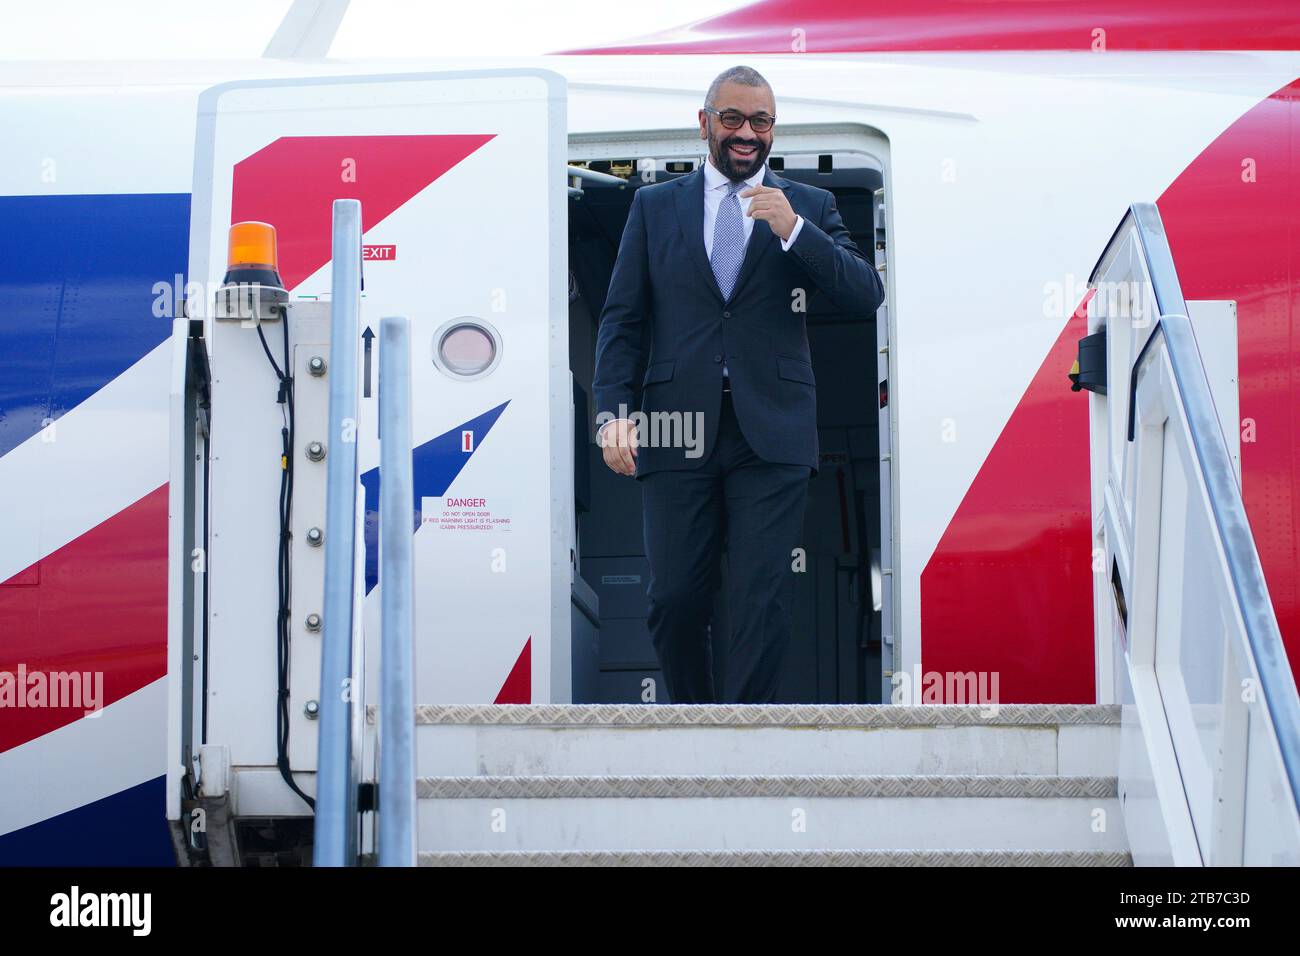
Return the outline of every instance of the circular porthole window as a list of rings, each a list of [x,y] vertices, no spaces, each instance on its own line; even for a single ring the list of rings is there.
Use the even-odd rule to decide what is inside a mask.
[[[501,358],[501,341],[499,333],[491,326],[479,319],[471,317],[459,317],[446,323],[435,333],[433,341],[433,361],[438,368],[450,377],[461,380],[471,380],[483,377],[495,369]]]

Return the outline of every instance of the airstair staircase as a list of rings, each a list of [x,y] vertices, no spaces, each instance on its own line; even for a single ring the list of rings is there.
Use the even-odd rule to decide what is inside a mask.
[[[1119,708],[1102,706],[606,705],[442,705],[418,707],[416,741],[419,864],[424,865],[1038,865],[1131,866],[1117,795]]]

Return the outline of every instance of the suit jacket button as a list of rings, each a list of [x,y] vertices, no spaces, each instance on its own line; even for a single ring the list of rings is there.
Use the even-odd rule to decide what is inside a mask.
[[[731,315],[730,311],[724,311],[723,314],[723,318],[726,319],[731,317]]]
[[[715,363],[721,363],[723,357],[719,354],[715,354],[713,358]]]

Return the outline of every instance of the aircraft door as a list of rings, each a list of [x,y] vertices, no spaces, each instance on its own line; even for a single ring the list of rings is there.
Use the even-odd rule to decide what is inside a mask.
[[[329,370],[312,362],[329,354],[327,308],[331,287],[331,207],[337,198],[361,203],[363,258],[357,450],[364,515],[364,553],[358,575],[368,646],[378,635],[378,327],[382,315],[407,315],[412,327],[416,693],[420,703],[564,702],[570,698],[570,566],[573,450],[567,350],[567,246],[565,234],[565,83],[559,75],[534,68],[443,73],[237,82],[212,88],[200,98],[191,228],[189,316],[200,318],[212,369],[207,714],[208,738],[230,744],[232,766],[276,763],[272,701],[277,699],[276,622],[285,609],[277,583],[278,500],[285,407],[277,401],[277,366],[295,370],[289,621],[290,761],[295,770],[315,768],[316,748],[310,705],[319,694],[320,630],[309,622],[322,603],[325,463],[308,453],[314,440],[329,454],[324,428]],[[280,322],[250,323],[199,315],[224,277],[230,226],[251,219],[276,227],[279,276],[289,298],[287,342]]]

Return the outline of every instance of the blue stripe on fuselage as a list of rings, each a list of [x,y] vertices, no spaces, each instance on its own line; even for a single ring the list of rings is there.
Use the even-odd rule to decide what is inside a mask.
[[[0,836],[0,866],[171,866],[176,864],[175,852],[165,815],[165,776],[160,776],[139,785],[43,821]]]
[[[413,516],[413,532],[418,530],[422,521],[422,497],[443,497],[510,402],[506,401],[467,422],[461,424],[412,449]],[[380,481],[380,470],[376,467],[365,471],[360,477],[364,492],[365,593],[369,594],[378,582],[378,516]],[[473,450],[466,453],[462,448],[462,435],[467,429],[476,435]]]
[[[174,302],[183,289],[173,290],[177,276],[187,272],[190,197],[187,193],[116,195],[0,196],[0,397],[0,456],[40,431],[46,418],[55,420],[126,370],[169,336]],[[167,315],[154,314],[158,283],[166,283]]]

